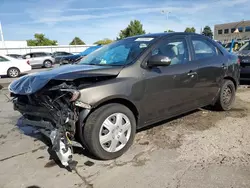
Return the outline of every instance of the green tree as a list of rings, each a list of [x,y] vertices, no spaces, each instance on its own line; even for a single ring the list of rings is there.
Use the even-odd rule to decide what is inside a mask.
[[[43,34],[36,33],[34,36],[35,39],[33,39],[27,40],[28,47],[29,46],[46,46],[57,45],[57,41],[55,40],[51,40],[45,37],[45,35]]]
[[[170,30],[163,31],[166,32],[175,32],[175,31],[168,29]]]
[[[211,38],[213,38],[213,33],[210,27],[209,26],[205,26],[203,30],[202,34]]]
[[[104,40],[99,40],[94,43],[94,44],[105,45],[113,42],[113,40],[106,38],[102,39]]]
[[[136,20],[130,21],[130,24],[124,29],[120,31],[119,35],[120,36],[116,38],[119,40],[127,37],[138,35],[144,34],[146,33],[144,29],[143,31],[143,26],[140,21]]]
[[[195,31],[197,30],[193,27],[189,28],[190,27],[187,27],[184,32],[193,33],[197,32]]]
[[[69,45],[85,45],[85,43],[78,37],[73,37],[75,38],[72,40],[72,43],[71,41]]]

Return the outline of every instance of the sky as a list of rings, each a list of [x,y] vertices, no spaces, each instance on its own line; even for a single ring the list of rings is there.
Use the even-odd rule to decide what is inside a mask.
[[[184,31],[186,27],[195,27],[198,34],[203,26],[209,25],[213,29],[214,24],[218,24],[237,21],[250,20],[250,0],[24,0],[0,0],[0,18],[5,40],[23,40],[32,39],[35,33],[42,33],[50,39],[57,40],[59,44],[64,45],[69,44],[75,36],[79,37],[87,44],[91,44],[98,40],[105,38],[116,39],[120,31],[128,25],[130,21],[136,19],[141,21],[146,32],[155,33],[162,32],[168,29],[176,31]],[[170,12],[167,17],[166,12]],[[164,10],[165,14],[161,12]]]

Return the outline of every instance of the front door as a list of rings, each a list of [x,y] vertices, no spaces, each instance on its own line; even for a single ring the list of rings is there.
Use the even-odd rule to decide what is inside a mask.
[[[195,94],[193,91],[196,85],[198,78],[197,74],[198,64],[191,61],[190,54],[190,48],[188,44],[187,40],[185,36],[180,36],[176,37],[169,37],[161,41],[156,47],[152,49],[150,56],[158,54],[166,56],[171,59],[171,64],[168,66],[155,67],[150,69],[145,69],[144,76],[145,74],[145,92],[143,100],[144,105],[144,118],[146,124],[161,120],[171,116],[176,115],[189,110],[195,108],[194,100],[196,99]]]
[[[39,67],[43,65],[43,60],[45,55],[43,54],[45,53],[34,53],[32,57],[32,65],[35,67]]]

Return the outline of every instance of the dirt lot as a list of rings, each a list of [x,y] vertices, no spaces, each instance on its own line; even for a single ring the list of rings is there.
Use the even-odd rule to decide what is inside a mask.
[[[250,114],[250,89],[239,89],[235,106],[230,112],[218,112],[207,109],[201,109],[181,117],[164,122],[141,131],[137,134],[135,142],[129,151],[121,157],[113,161],[98,161],[93,159],[83,150],[78,149],[74,157],[78,162],[77,171],[69,172],[56,163],[49,155],[50,149],[45,145],[45,141],[40,135],[30,132],[30,136],[22,134],[19,129],[15,126],[20,117],[19,113],[13,111],[11,104],[5,96],[6,90],[0,91],[0,170],[0,188],[22,188],[35,187],[45,188],[62,187],[69,188],[73,187],[102,188],[120,187],[128,188],[132,187],[141,188],[192,188],[196,187],[207,188],[244,188],[250,187]],[[29,134],[29,129],[25,129],[25,133]]]

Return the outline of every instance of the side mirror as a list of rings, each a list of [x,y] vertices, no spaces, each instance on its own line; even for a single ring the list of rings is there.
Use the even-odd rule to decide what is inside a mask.
[[[148,60],[147,65],[148,67],[163,66],[169,66],[171,63],[171,59],[169,57],[161,55],[153,55],[155,56],[151,56]]]

